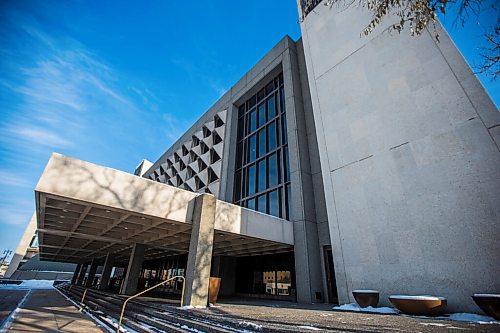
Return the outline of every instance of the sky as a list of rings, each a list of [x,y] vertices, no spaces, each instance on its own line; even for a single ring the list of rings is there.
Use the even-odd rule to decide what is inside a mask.
[[[295,0],[211,1],[198,2],[170,1],[103,1],[87,0],[56,1],[50,0],[0,1],[0,256],[6,248],[14,251],[34,209],[34,188],[52,152],[56,152],[131,173],[143,158],[154,161],[228,89],[281,39],[287,34],[295,40],[301,37]],[[478,49],[483,41],[482,34],[484,27],[498,19],[494,11],[485,11],[477,18],[469,19],[464,27],[455,25],[450,13],[442,19],[452,38],[471,65],[479,64]],[[498,106],[500,102],[499,82],[479,77]]]

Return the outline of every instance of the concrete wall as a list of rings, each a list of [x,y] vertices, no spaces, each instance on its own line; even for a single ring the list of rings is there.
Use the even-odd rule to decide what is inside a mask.
[[[71,280],[73,273],[69,272],[52,272],[34,271],[30,271],[16,270],[10,278],[14,280],[67,280]]]
[[[499,150],[500,114],[446,33],[441,31],[441,43],[437,44],[429,32],[416,39],[404,33],[400,35],[381,34],[382,27],[370,36],[361,38],[359,34],[370,19],[370,15],[360,8],[329,8],[321,4],[301,24],[319,149],[338,290],[341,303],[354,301],[349,291],[360,288],[380,289],[382,305],[388,305],[387,296],[391,294],[435,294],[447,297],[450,311],[479,311],[469,296],[474,293],[500,292],[500,242],[500,155]]]
[[[26,255],[28,249],[34,236],[36,231],[37,225],[36,213],[33,214],[24,232],[13,256],[9,264],[9,266],[5,274],[5,278],[11,278],[18,268],[20,263]]]
[[[297,277],[297,294],[299,302],[316,302],[325,300],[326,290],[322,269],[322,246],[329,244],[329,235],[326,213],[319,162],[319,152],[317,148],[309,89],[307,87],[307,75],[301,42],[296,43],[287,36],[272,49],[208,110],[143,176],[148,177],[165,159],[179,149],[202,126],[221,110],[227,110],[226,126],[219,193],[214,193],[218,199],[231,202],[233,198],[233,184],[235,164],[237,128],[237,107],[265,86],[270,80],[282,72],[284,76],[287,117],[287,129],[290,165],[292,198],[290,204],[290,219],[293,223],[293,235],[286,234],[282,236],[288,240],[295,239],[296,271],[308,272]],[[286,231],[287,228],[278,227],[272,230],[265,230],[254,220],[261,218],[260,213],[248,214],[249,226],[260,230],[265,234]],[[321,230],[321,244],[318,240],[318,225]],[[220,226],[222,222],[218,218],[215,226]],[[319,220],[315,217],[318,212]]]

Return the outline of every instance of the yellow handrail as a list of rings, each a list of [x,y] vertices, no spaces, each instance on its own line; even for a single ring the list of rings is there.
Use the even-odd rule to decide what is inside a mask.
[[[137,297],[170,281],[177,278],[182,278],[183,282],[183,284],[181,296],[181,308],[183,305],[183,301],[185,286],[185,278],[182,276],[175,276],[162,282],[132,296],[126,299],[124,303],[123,304],[118,324],[116,333],[119,333],[126,306],[129,300],[133,299]]]
[[[83,306],[84,304],[83,303],[88,289],[87,287],[84,291],[84,292],[82,296],[81,302],[80,302]]]

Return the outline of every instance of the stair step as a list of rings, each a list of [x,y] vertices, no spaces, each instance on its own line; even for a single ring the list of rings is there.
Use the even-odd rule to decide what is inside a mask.
[[[123,324],[132,329],[141,333],[156,333],[155,329],[170,332],[190,332],[196,330],[208,333],[233,333],[241,330],[229,328],[223,328],[221,324],[209,322],[207,318],[203,317],[201,322],[194,314],[175,308],[169,309],[165,309],[155,305],[142,302],[135,300],[128,302],[124,316]],[[115,295],[104,292],[91,289],[87,289],[84,304],[90,309],[94,311],[99,311],[110,317],[118,320],[123,303],[127,297],[119,295]],[[70,288],[59,288],[79,303],[86,288],[79,286],[73,286]],[[101,320],[106,321],[101,314],[95,313]],[[107,322],[107,325],[112,325]]]

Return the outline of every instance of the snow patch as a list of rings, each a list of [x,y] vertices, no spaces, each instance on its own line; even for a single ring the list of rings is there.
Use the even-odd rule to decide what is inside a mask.
[[[259,325],[251,322],[245,321],[241,321],[237,323],[239,324],[239,325],[247,327],[251,327],[251,328],[256,330],[260,330],[262,329],[262,325]]]
[[[180,309],[184,310],[195,309],[205,309],[208,307],[204,306],[194,306],[188,305],[190,306],[183,306],[178,309]]]
[[[428,326],[446,327],[448,326],[447,324],[439,323],[420,323],[421,325]]]
[[[390,299],[411,300],[427,300],[431,301],[438,300],[446,300],[446,298],[442,297],[435,296],[429,295],[418,295],[414,296],[408,295],[393,295],[389,296],[389,300]]]
[[[500,294],[475,294],[472,296],[479,297],[487,297],[500,298]]]
[[[351,304],[344,304],[339,306],[333,307],[333,310],[347,311],[364,312],[376,313],[385,314],[397,314],[400,312],[399,311],[393,308],[387,307],[371,307],[371,306],[363,308],[359,307],[358,305],[354,303],[349,303]]]
[[[21,284],[0,284],[0,289],[51,289],[53,288],[54,280],[23,280]]]
[[[186,325],[182,325],[181,328],[182,329],[188,330],[196,333],[206,333],[204,332],[194,328],[189,327]]]
[[[472,322],[482,324],[500,324],[500,321],[496,321],[494,318],[487,316],[480,315],[469,313],[455,313],[448,316],[448,319],[455,321],[468,322]]]
[[[322,329],[312,326],[298,326],[299,328],[309,330],[318,331]]]

